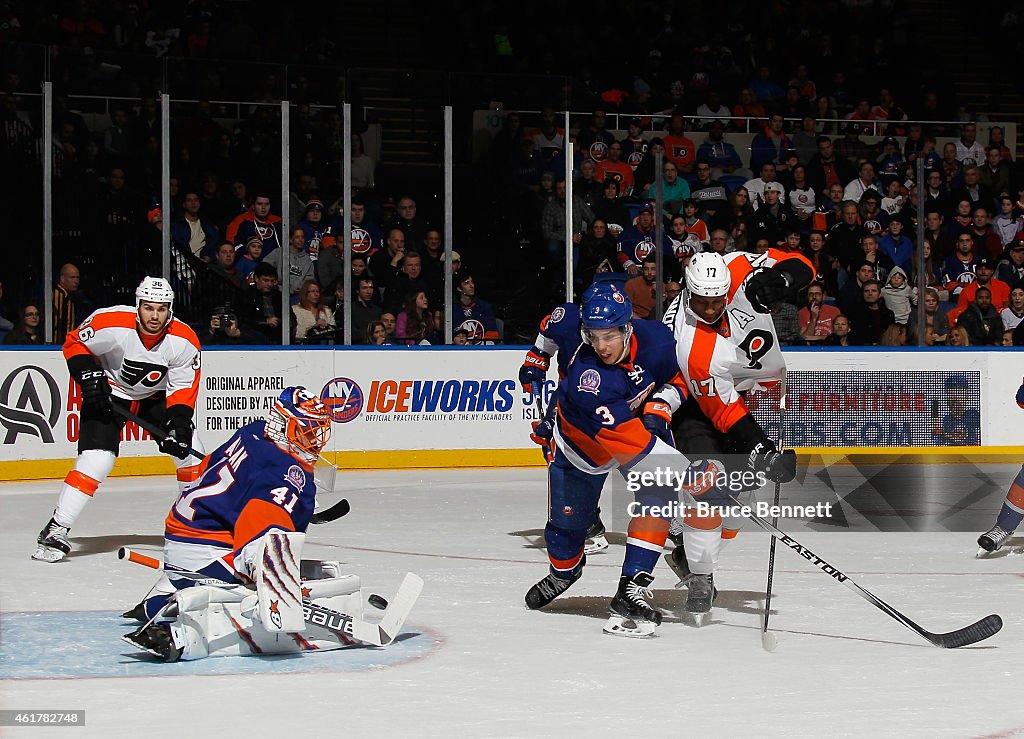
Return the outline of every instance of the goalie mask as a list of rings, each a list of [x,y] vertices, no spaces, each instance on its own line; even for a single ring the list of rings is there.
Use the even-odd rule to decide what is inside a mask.
[[[321,450],[325,447],[331,436],[331,414],[326,405],[317,397],[308,393],[304,387],[296,386],[285,389],[274,403],[266,422],[265,434],[283,450],[310,466],[314,465]]]
[[[724,312],[731,283],[731,275],[727,264],[720,254],[712,252],[701,252],[693,255],[685,270],[685,306],[687,313],[697,320],[709,324],[714,324],[720,319]]]
[[[581,321],[582,326],[581,331],[584,342],[591,345],[606,364],[613,364],[619,362],[628,354],[632,332],[632,304],[627,296],[613,287],[593,294],[583,307]],[[599,345],[609,329],[617,329],[621,334],[621,352],[615,352],[614,356],[605,354]]]

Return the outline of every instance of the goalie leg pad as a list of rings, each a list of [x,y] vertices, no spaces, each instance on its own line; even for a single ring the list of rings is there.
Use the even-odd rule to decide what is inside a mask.
[[[262,551],[257,560],[254,580],[256,584],[259,619],[267,630],[273,632],[302,632],[305,628],[302,607],[302,591],[300,571],[300,556],[305,537],[305,533],[272,531],[262,536]]]
[[[207,657],[264,655],[332,650],[354,645],[358,642],[348,634],[308,623],[305,633],[268,631],[259,619],[257,605],[250,597],[240,601],[230,591],[208,586],[197,586],[182,590],[176,596],[179,607],[177,619],[170,625],[175,644],[182,650],[181,660],[195,660]],[[352,593],[333,595],[318,599],[317,604],[361,619],[362,599],[359,589]],[[328,590],[349,590],[352,580],[342,579],[338,582],[326,581]]]

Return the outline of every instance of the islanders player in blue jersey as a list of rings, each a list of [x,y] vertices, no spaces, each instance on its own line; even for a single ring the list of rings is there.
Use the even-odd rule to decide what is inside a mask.
[[[996,524],[988,531],[979,537],[978,542],[980,548],[977,556],[982,557],[999,550],[1014,533],[1024,519],[1024,466],[1022,466],[1010,486],[997,518]],[[1016,403],[1024,410],[1024,382],[1016,392]]]
[[[272,531],[305,532],[311,520],[317,495],[313,472],[319,454],[331,437],[331,412],[324,403],[301,387],[289,387],[276,399],[267,419],[244,425],[203,461],[205,469],[199,480],[180,495],[165,519],[164,573],[147,598],[124,616],[142,621],[156,617],[176,591],[193,586],[194,581],[174,574],[175,569],[201,573],[217,581],[253,583],[264,534]],[[150,623],[142,630],[126,636],[135,643],[157,653],[171,650],[171,631],[161,623]]]
[[[556,451],[549,468],[549,513],[544,535],[550,564],[550,573],[527,591],[526,605],[533,610],[547,605],[580,578],[585,563],[584,546],[587,531],[595,517],[601,491],[608,473],[616,468],[629,482],[635,473],[653,470],[656,460],[684,470],[687,460],[675,450],[668,426],[671,416],[669,396],[682,403],[687,394],[675,358],[674,340],[666,325],[645,320],[633,325],[631,303],[623,293],[614,289],[594,295],[584,306],[581,317],[583,343],[572,358],[559,388],[554,435]],[[647,513],[678,501],[674,485],[640,484],[634,496],[640,507],[631,517],[624,560],[618,590],[610,605],[610,619],[604,630],[615,635],[649,636],[663,615],[649,604],[652,573],[668,534],[669,518]]]
[[[563,303],[552,310],[541,322],[539,332],[534,344],[527,353],[518,375],[524,393],[537,393],[545,383],[552,357],[556,359],[559,381],[565,376],[569,363],[583,342],[581,322],[581,306],[574,303]],[[543,418],[533,424],[532,440],[541,446],[546,462],[550,463],[554,454],[553,434],[554,416],[558,392],[557,388],[551,396]],[[603,272],[595,275],[593,283],[581,296],[581,304],[585,306],[590,299],[603,292],[616,290],[623,287],[626,275],[614,272]],[[594,522],[587,534],[585,553],[589,555],[598,553],[608,548],[605,526],[601,520],[599,507]]]

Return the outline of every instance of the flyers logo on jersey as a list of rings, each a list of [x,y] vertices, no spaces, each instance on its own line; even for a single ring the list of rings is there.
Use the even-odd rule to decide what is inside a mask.
[[[168,367],[124,358],[119,374],[122,381],[128,385],[133,386],[141,385],[147,388],[154,388],[159,385],[166,374]]]

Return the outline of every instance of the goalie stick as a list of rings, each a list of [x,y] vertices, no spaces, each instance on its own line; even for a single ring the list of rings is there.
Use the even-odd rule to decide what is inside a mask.
[[[323,524],[331,522],[340,518],[350,513],[351,507],[347,499],[342,499],[331,506],[319,511],[314,512],[310,520],[311,524]]]
[[[396,638],[422,590],[423,579],[411,572],[406,576],[388,605],[379,623],[369,622],[319,605],[307,600],[303,600],[303,618],[307,623],[351,635],[353,639],[373,646],[382,647],[390,645]],[[166,570],[169,574],[221,589],[232,590],[245,586],[216,579],[202,573],[172,567]],[[118,557],[154,569],[161,569],[160,560],[133,551],[126,546],[118,549]]]
[[[963,628],[944,633],[929,632],[883,600],[855,582],[847,575],[789,536],[765,519],[751,513],[747,516],[756,524],[824,572],[850,589],[888,615],[935,646],[950,649],[966,646],[979,642],[992,636],[1000,631],[1003,624],[1000,615],[993,614]],[[733,496],[733,501],[738,505],[744,505]]]

